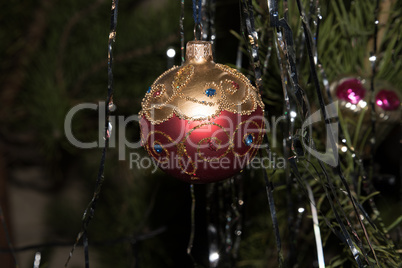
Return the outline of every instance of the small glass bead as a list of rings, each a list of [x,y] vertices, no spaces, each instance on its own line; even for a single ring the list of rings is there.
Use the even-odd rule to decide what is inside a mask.
[[[235,89],[239,89],[240,85],[239,87],[239,84],[233,81],[232,84]]]
[[[154,149],[157,153],[161,153],[163,150],[162,146],[160,144],[156,144],[154,145]]]
[[[216,90],[212,88],[210,88],[206,90],[205,93],[208,97],[211,97],[215,95],[216,94]]]
[[[246,136],[244,140],[244,141],[247,146],[251,146],[251,145],[253,142],[254,138],[252,134],[250,134]]]

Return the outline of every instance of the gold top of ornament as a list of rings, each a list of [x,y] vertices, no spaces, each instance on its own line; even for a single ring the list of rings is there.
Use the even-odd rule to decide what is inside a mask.
[[[208,61],[213,61],[212,46],[211,42],[201,41],[191,41],[187,43],[186,48],[186,61],[191,63],[200,64],[204,63]]]
[[[175,115],[182,119],[193,120],[208,120],[218,115],[224,110],[242,115],[250,114],[256,110],[257,106],[264,107],[264,105],[259,94],[246,77],[236,70],[225,65],[213,63],[211,43],[206,41],[192,41],[187,43],[186,62],[180,67],[174,67],[160,75],[152,85],[146,94],[142,102],[142,110],[138,113],[145,116],[152,124],[158,124],[166,121]]]

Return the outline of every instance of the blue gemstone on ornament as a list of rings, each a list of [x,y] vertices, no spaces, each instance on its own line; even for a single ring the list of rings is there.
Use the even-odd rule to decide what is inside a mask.
[[[212,96],[216,95],[216,90],[212,88],[210,88],[206,90],[205,93],[208,97],[212,97]]]
[[[147,93],[150,93],[151,91],[151,87],[149,87]]]
[[[160,144],[156,144],[154,145],[154,149],[157,153],[161,153],[163,150],[162,146]]]
[[[244,138],[244,141],[247,146],[251,146],[252,142],[253,144],[254,138],[252,134],[250,134],[248,135]]]

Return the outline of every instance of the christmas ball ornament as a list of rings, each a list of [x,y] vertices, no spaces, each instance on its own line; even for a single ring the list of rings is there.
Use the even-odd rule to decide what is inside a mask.
[[[343,100],[344,101],[349,102],[352,104],[358,104],[360,100],[364,99],[364,98],[366,94],[366,90],[363,86],[361,80],[356,78],[347,78],[340,80],[336,86],[336,95],[339,100]]]
[[[398,96],[395,91],[383,89],[382,89],[376,94],[375,101],[376,105],[380,108],[385,111],[394,111],[398,109],[401,103],[401,102]]]
[[[330,93],[333,99],[339,101],[339,105],[341,110],[345,112],[348,116],[350,115],[354,116],[363,110],[368,108],[369,100],[369,93],[366,88],[366,80],[361,78],[352,76],[348,76],[340,79],[332,83],[330,87]]]
[[[330,89],[331,96],[335,99],[339,100],[339,107],[343,117],[349,119],[344,122],[350,137],[356,136],[355,131],[359,131],[358,135],[360,136],[367,132],[372,130],[371,98],[374,96],[375,128],[375,149],[382,144],[383,141],[394,127],[400,124],[401,112],[401,97],[399,91],[386,82],[378,80],[374,84],[374,92],[367,90],[368,86],[366,80],[356,77],[346,77],[332,83]],[[360,154],[364,157],[371,155],[371,145],[367,142],[365,145],[364,153]],[[358,122],[360,122],[359,128],[356,128]]]
[[[192,41],[187,44],[185,63],[179,67],[174,67],[160,75],[148,90],[142,102],[142,109],[139,114],[140,120],[142,144],[161,169],[167,173],[187,182],[196,183],[205,183],[218,181],[233,176],[246,167],[256,153],[263,137],[265,124],[264,117],[263,103],[259,94],[246,77],[237,71],[225,65],[214,63],[212,53],[211,43],[204,41]]]
[[[376,127],[376,135],[378,131],[379,135],[382,135],[378,139],[380,140],[385,138],[386,136],[394,127],[399,126],[401,118],[401,96],[399,91],[391,85],[387,83],[382,81],[377,81],[376,85],[378,89],[374,93],[374,101],[375,111],[377,116]]]
[[[393,135],[394,131],[400,127],[401,119],[401,95],[400,91],[387,82],[380,80],[375,83],[374,102],[374,108],[376,115],[375,133],[376,141],[376,148],[381,147],[390,140],[390,135]]]

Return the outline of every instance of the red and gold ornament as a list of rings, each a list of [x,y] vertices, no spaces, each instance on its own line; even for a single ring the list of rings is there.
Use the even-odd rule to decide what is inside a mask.
[[[204,41],[192,41],[187,44],[186,53],[186,61],[181,67],[174,67],[160,75],[150,88],[143,99],[140,114],[141,137],[143,146],[165,172],[187,182],[196,183],[205,183],[219,181],[237,174],[251,161],[263,139],[265,125],[264,118],[264,105],[256,88],[252,86],[247,78],[236,70],[224,65],[213,63],[211,43]]]

